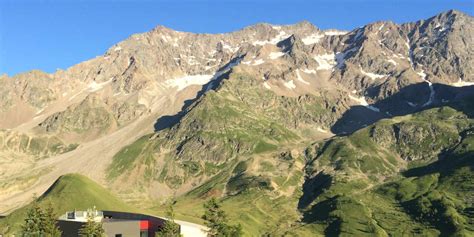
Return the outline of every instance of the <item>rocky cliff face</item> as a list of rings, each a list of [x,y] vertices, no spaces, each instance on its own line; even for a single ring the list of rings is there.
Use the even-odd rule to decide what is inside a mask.
[[[2,116],[8,118],[14,105],[21,105],[24,117],[14,123],[5,121],[2,128],[12,128],[30,120],[34,114],[46,110],[56,104],[62,104],[61,108],[54,108],[59,112],[75,107],[91,94],[97,94],[100,99],[108,101],[108,106],[115,117],[134,118],[129,114],[121,116],[118,103],[128,101],[139,110],[150,110],[150,101],[172,89],[180,91],[192,85],[201,85],[216,79],[231,67],[242,67],[255,77],[261,79],[261,86],[280,95],[293,96],[318,93],[322,90],[335,88],[347,91],[354,104],[372,104],[382,101],[412,85],[425,82],[422,93],[406,92],[404,106],[398,110],[422,107],[437,102],[436,93],[430,89],[432,83],[455,85],[468,84],[473,81],[472,36],[472,17],[456,11],[450,11],[423,21],[398,25],[391,22],[378,22],[347,32],[330,30],[322,31],[307,22],[286,26],[274,26],[267,24],[259,24],[233,33],[213,35],[179,32],[160,26],[147,33],[134,35],[109,49],[104,55],[50,75],[37,71],[18,75],[13,78],[2,76],[5,86],[2,91]],[[394,113],[396,109],[382,103],[380,111]]]

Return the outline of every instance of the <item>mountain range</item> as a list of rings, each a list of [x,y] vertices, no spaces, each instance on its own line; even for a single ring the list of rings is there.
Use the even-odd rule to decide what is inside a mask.
[[[177,31],[161,26],[142,34],[136,34],[108,49],[105,54],[51,74],[35,71],[0,78],[0,186],[0,212],[8,216],[0,221],[0,233],[12,233],[21,210],[39,194],[42,199],[59,200],[58,177],[64,184],[99,189],[97,183],[115,195],[112,199],[126,209],[136,208],[161,213],[163,200],[175,196],[178,218],[201,223],[202,203],[213,196],[219,198],[233,223],[240,223],[247,236],[467,236],[474,235],[474,102],[474,17],[452,9],[425,20],[401,24],[386,21],[369,24],[351,31],[323,30],[305,21],[292,25],[259,24],[226,34],[197,34]],[[66,175],[76,172],[85,176]]]

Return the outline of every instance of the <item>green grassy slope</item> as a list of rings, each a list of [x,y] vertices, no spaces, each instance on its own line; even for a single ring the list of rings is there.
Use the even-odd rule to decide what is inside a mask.
[[[331,105],[325,94],[302,96],[297,98],[278,96],[268,91],[251,89],[259,85],[256,80],[241,72],[230,74],[231,80],[225,80],[216,91],[210,91],[194,104],[178,124],[153,135],[147,136],[125,148],[115,156],[109,171],[109,178],[112,183],[130,174],[143,173],[146,181],[163,183],[174,190],[186,185],[194,187],[189,193],[178,197],[176,211],[179,218],[200,223],[203,202],[211,197],[219,197],[232,222],[242,224],[246,236],[274,235],[313,236],[323,235],[362,236],[418,235],[433,236],[454,234],[463,235],[472,234],[472,192],[471,131],[474,127],[471,99],[404,116],[381,120],[348,136],[338,137],[308,145],[312,139],[311,130],[337,119],[337,115],[328,115]],[[161,206],[156,206],[151,210],[160,213]]]
[[[120,183],[121,177],[128,177],[130,173],[143,173],[146,179],[136,181],[142,183],[151,180],[163,183],[172,188],[176,188],[209,179],[230,163],[238,162],[239,158],[273,152],[279,152],[281,147],[309,138],[317,132],[317,126],[308,126],[315,123],[327,126],[329,120],[334,119],[330,116],[331,112],[321,106],[334,106],[328,102],[331,95],[322,94],[318,96],[312,95],[298,97],[289,97],[279,96],[267,90],[255,90],[255,87],[261,87],[261,82],[242,71],[230,74],[231,79],[225,80],[216,91],[209,91],[191,106],[186,114],[179,123],[169,129],[165,129],[153,135],[145,137],[124,148],[114,157],[113,162],[108,170],[108,177],[110,181]]]
[[[301,217],[296,207],[301,193],[298,189],[294,190],[290,189],[300,185],[304,174],[296,169],[290,169],[286,172],[288,176],[280,185],[273,183],[282,178],[274,173],[261,173],[257,174],[248,170],[241,170],[241,163],[237,163],[232,170],[224,170],[210,180],[185,195],[178,197],[175,210],[177,213],[177,218],[198,223],[202,223],[201,217],[204,212],[202,206],[207,199],[211,197],[219,197],[223,205],[222,207],[230,219],[231,223],[242,225],[245,236],[260,236],[271,233],[275,234],[287,231]],[[152,210],[160,212],[161,206],[157,206]]]
[[[179,218],[199,223],[203,212],[202,205],[209,197],[219,197],[232,223],[241,223],[245,236],[346,236],[472,236],[473,232],[474,160],[474,121],[463,112],[446,106],[432,109],[410,115],[383,120],[345,137],[336,137],[301,149],[300,153],[281,152],[289,148],[281,145],[277,150],[241,157],[238,162],[229,163],[221,168],[219,173],[184,196],[178,197],[176,211]],[[159,206],[152,209],[159,212]]]
[[[395,235],[408,236],[420,235],[425,236],[474,236],[474,221],[472,196],[474,196],[474,142],[473,121],[463,113],[448,107],[442,107],[421,112],[416,114],[378,122],[347,137],[335,138],[325,143],[317,144],[309,149],[309,161],[306,169],[308,178],[305,183],[304,192],[299,207],[303,214],[303,230],[314,231],[328,235],[355,236],[391,236]]]
[[[406,116],[383,120],[345,137],[337,137],[308,146],[295,143],[281,144],[274,149],[255,153],[246,153],[221,165],[207,164],[207,169],[214,169],[214,175],[188,193],[177,198],[176,208],[177,218],[202,224],[201,216],[204,212],[202,205],[209,197],[219,197],[231,222],[242,224],[245,236],[421,236],[469,236],[474,234],[474,208],[472,198],[474,194],[474,121],[463,112],[449,107],[440,107]],[[80,175],[67,175],[60,178],[39,200],[40,206],[50,202],[58,208],[58,214],[73,209],[85,209],[94,205],[99,209],[134,211],[135,209],[119,200],[102,187]],[[149,135],[121,151],[122,160],[110,169],[119,171],[141,159],[148,160],[154,149]],[[10,233],[18,229],[26,211],[25,206],[0,221],[0,226],[3,231],[10,225]],[[163,215],[164,208],[159,205],[146,211]],[[188,160],[188,169],[192,168]]]
[[[122,201],[121,201],[107,190],[86,177],[78,174],[69,174],[61,177],[53,184],[47,192],[37,199],[40,206],[43,206],[51,203],[55,209],[58,217],[68,211],[76,209],[79,210],[85,210],[94,206],[99,210],[133,211],[137,210]],[[15,211],[6,217],[0,220],[0,233],[11,234],[19,230],[30,204]]]

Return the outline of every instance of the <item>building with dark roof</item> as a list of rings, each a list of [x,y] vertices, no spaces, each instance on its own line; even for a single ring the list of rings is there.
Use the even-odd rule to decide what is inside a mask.
[[[60,217],[58,221],[58,225],[64,237],[72,237],[79,236],[79,230],[86,224],[88,213],[93,216],[94,221],[102,223],[102,226],[105,231],[106,236],[111,237],[154,237],[156,232],[160,230],[166,221],[165,219],[143,214],[123,212],[107,211],[87,211],[71,211],[73,212],[68,212]]]

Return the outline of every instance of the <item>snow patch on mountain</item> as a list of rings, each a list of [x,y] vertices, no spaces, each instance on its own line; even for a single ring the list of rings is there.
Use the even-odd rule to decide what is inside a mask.
[[[337,52],[335,55],[335,59],[337,64],[336,65],[337,68],[340,69],[342,68],[345,62],[345,58],[348,54],[356,51],[360,49],[358,47],[354,47],[341,53],[342,52]]]
[[[35,115],[37,115],[41,113],[45,110],[45,107],[42,108],[35,113]]]
[[[409,51],[410,58],[411,58],[412,52],[410,46],[410,39],[407,37],[406,36],[405,45]]]
[[[387,75],[377,74],[369,72],[364,71],[361,66],[360,70],[362,74],[371,78],[372,80],[379,79],[383,78],[389,76]]]
[[[296,70],[297,80],[305,84],[309,85],[310,83],[303,79],[300,74],[298,69]]]
[[[390,63],[391,63],[396,66],[397,64],[397,62],[396,61],[392,59],[390,59],[386,60]]]
[[[270,26],[274,29],[279,31],[280,29],[281,31],[281,26],[276,25],[278,26],[276,26],[274,25]]]
[[[284,83],[284,86],[288,88],[289,89],[295,89],[296,87],[296,85],[295,85],[293,80],[291,80],[289,81]]]
[[[424,70],[422,70],[419,72],[416,73],[421,77],[421,79],[426,81],[426,72],[425,74]],[[428,81],[429,85],[430,84],[432,83]]]
[[[93,81],[88,85],[87,90],[89,92],[93,92],[97,91],[101,89],[106,85],[111,82],[113,78],[110,78],[110,79],[104,82],[98,83],[95,81]]]
[[[382,30],[385,25],[385,23],[383,23],[378,29],[378,31]]]
[[[161,35],[162,40],[167,43],[172,40],[172,37],[168,35]]]
[[[211,69],[217,66],[218,65],[214,65],[212,66],[205,66],[205,69],[206,71]]]
[[[318,127],[317,130],[318,131],[322,133],[330,133],[326,130],[325,130],[320,127]]]
[[[222,48],[225,50],[227,50],[233,53],[237,51],[239,48],[240,47],[233,47],[223,42],[222,43]]]
[[[282,52],[272,52],[269,54],[269,58],[273,60],[283,56],[284,55],[286,54]]]
[[[335,54],[331,53],[333,54],[326,54],[318,55],[314,56],[314,59],[317,61],[318,65],[317,69],[315,70],[328,70],[332,69],[335,64],[336,66],[335,55]]]
[[[259,65],[264,63],[266,62],[262,59],[257,59],[259,60],[255,60],[253,64],[254,65]]]
[[[180,91],[191,85],[204,85],[211,81],[213,77],[213,75],[188,75],[183,77],[172,79],[167,80],[164,82],[165,86],[170,87],[176,87],[178,92],[179,91]]]
[[[271,89],[270,85],[266,82],[264,82],[263,85],[265,88],[270,90]]]
[[[231,69],[235,66],[236,66],[241,63],[241,59],[237,59],[227,64],[225,67],[218,71],[211,77],[210,82],[206,88],[205,89],[206,92],[210,90],[214,87],[214,80],[218,78],[229,71]]]
[[[79,92],[71,96],[68,100],[69,101],[71,101],[79,95],[82,94],[83,91],[79,91]]]
[[[250,61],[246,61],[242,62],[242,64],[249,65],[250,65],[256,66],[264,63],[266,62],[262,59],[258,59],[256,60],[254,59]]]
[[[305,72],[303,73],[312,74],[316,74],[316,70],[312,69],[302,69],[301,71]]]
[[[320,39],[324,37],[324,35],[316,33],[315,33],[313,34],[312,34],[303,38],[302,39],[302,40],[305,45],[309,45],[317,43],[321,40]]]
[[[375,106],[369,105],[365,98],[366,97],[362,97],[358,98],[351,95],[349,95],[349,98],[357,102],[361,105],[371,110],[376,112],[380,112],[380,109],[376,108]]]
[[[262,46],[266,44],[271,44],[275,45],[279,42],[291,36],[286,33],[287,32],[281,31],[280,31],[278,35],[272,39],[271,40],[261,41],[256,41],[252,43],[255,46]]]
[[[459,81],[455,83],[452,84],[452,86],[457,87],[472,86],[474,85],[474,82],[468,82],[464,81],[460,78],[459,77]]]
[[[328,36],[344,35],[348,33],[347,31],[343,31],[331,30],[327,30],[329,31],[325,31],[324,33],[327,37]]]
[[[406,60],[410,61],[410,59],[406,57],[401,54],[393,54],[392,57],[402,59],[408,59]]]
[[[426,74],[423,69],[419,72],[416,73],[422,78],[420,79],[424,80],[427,84],[428,82],[429,90],[430,88],[430,93],[429,98],[427,102],[423,104],[423,107],[427,106],[433,103],[435,95],[435,92],[433,87],[432,82],[426,79]]]

